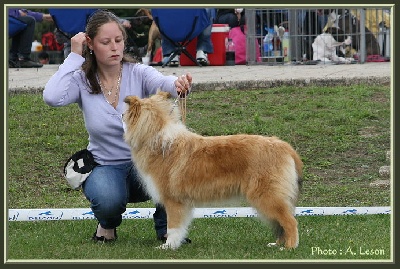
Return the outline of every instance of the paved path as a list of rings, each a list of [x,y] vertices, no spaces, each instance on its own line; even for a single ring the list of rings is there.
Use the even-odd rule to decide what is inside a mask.
[[[392,76],[391,62],[371,63],[360,64],[342,64],[294,65],[290,64],[278,65],[258,65],[248,66],[244,65],[228,66],[211,66],[203,67],[191,66],[169,67],[162,68],[157,66],[156,68],[164,74],[170,74],[179,75],[189,72],[193,75],[193,90],[219,90],[227,88],[237,88],[241,89],[258,88],[267,88],[276,86],[289,85],[305,86],[306,85],[324,85],[328,86],[356,84],[362,83],[375,84],[389,84]],[[58,65],[46,65],[41,68],[30,68],[20,69],[10,68],[8,71],[8,86],[9,92],[30,91],[36,92],[43,90],[46,83],[51,76],[58,69]]]

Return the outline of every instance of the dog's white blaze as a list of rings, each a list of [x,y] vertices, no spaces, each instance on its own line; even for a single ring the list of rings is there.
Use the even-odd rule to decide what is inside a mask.
[[[144,174],[141,175],[141,176],[146,189],[148,193],[152,198],[152,200],[156,203],[160,202],[160,194],[155,184],[153,179],[150,175]]]

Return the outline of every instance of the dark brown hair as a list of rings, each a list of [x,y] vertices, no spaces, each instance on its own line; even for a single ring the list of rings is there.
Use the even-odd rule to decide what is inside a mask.
[[[124,40],[125,44],[127,40],[127,34],[124,27],[121,23],[119,18],[115,14],[110,11],[101,9],[94,12],[89,19],[85,31],[88,36],[93,40],[98,33],[98,29],[103,25],[110,22],[114,22],[117,23],[123,35]],[[81,67],[86,75],[89,86],[92,94],[98,94],[102,92],[101,88],[98,82],[96,73],[98,68],[95,54],[90,54],[90,50],[88,46],[85,46],[82,56],[86,59]],[[122,62],[137,62],[134,58],[124,52]]]

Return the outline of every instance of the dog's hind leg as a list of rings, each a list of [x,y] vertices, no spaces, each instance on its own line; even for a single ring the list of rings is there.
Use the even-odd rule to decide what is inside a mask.
[[[274,199],[276,200],[258,199],[255,201],[249,201],[252,205],[258,212],[261,218],[263,218],[273,225],[272,227],[277,238],[276,244],[280,245],[284,244],[287,249],[297,248],[299,240],[298,235],[297,221],[293,215],[293,211],[284,199]]]
[[[158,248],[167,249],[169,248],[174,249],[178,249],[186,237],[188,228],[193,217],[193,208],[187,205],[178,202],[172,201],[166,201],[164,205],[167,215],[167,239],[165,243]]]

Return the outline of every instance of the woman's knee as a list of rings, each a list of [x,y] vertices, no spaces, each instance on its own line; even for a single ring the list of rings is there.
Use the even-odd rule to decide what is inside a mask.
[[[90,201],[93,212],[96,216],[101,215],[116,215],[121,214],[125,211],[127,202],[127,189],[125,180],[119,180],[123,176],[116,174],[113,170],[106,167],[95,167],[94,169],[83,185],[83,191],[88,201]]]
[[[96,217],[101,218],[111,218],[120,215],[124,213],[126,209],[126,199],[110,199],[110,197],[98,196],[91,200],[91,206],[92,210]]]
[[[36,23],[36,21],[34,17],[30,16],[22,16],[18,18],[20,19],[18,20],[20,20],[24,22],[28,25],[35,25]]]

